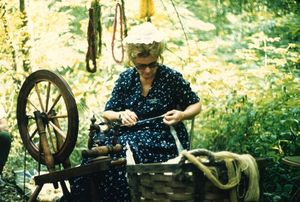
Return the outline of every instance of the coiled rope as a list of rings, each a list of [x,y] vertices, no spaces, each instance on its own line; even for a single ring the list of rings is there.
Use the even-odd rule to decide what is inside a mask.
[[[89,19],[87,35],[88,39],[88,49],[86,55],[86,67],[87,71],[92,73],[96,72],[97,67],[96,58],[97,53],[96,40],[94,24],[94,10],[95,9],[91,8],[89,10]],[[92,60],[93,68],[90,67],[90,60]]]
[[[238,185],[241,179],[241,173],[243,172],[249,179],[248,189],[245,195],[244,201],[259,201],[260,192],[259,189],[259,173],[256,161],[252,156],[248,154],[244,154],[240,155],[226,151],[218,152],[211,152],[216,160],[224,160],[227,168],[228,176],[228,182],[225,184],[221,183],[219,179],[213,174],[213,171],[206,166],[192,154],[193,150],[189,151],[189,152],[185,150],[180,153],[185,157],[198,168],[202,171],[207,178],[217,187],[224,190],[232,189]],[[237,201],[236,196],[235,199],[231,195],[231,201]],[[236,162],[236,166],[232,163]]]

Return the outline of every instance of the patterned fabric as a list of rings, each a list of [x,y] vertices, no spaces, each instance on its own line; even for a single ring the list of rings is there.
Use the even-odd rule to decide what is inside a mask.
[[[196,103],[201,99],[192,91],[188,82],[184,80],[180,73],[161,64],[158,68],[155,78],[147,96],[142,95],[139,73],[133,68],[129,69],[122,73],[117,81],[112,93],[112,96],[106,105],[105,110],[122,111],[128,109],[136,113],[140,121],[161,115],[173,109],[179,109],[183,110],[190,105]],[[137,164],[144,163],[163,162],[178,156],[176,144],[169,127],[163,123],[162,118],[156,118],[131,127],[120,127],[118,141],[123,147],[123,151],[117,155],[113,156],[113,158],[125,157],[125,147],[127,141],[130,146]],[[126,168],[116,168],[113,170],[109,170],[104,177],[99,177],[99,181],[98,188],[104,201],[125,202],[130,200],[129,190],[126,178]],[[75,179],[72,192],[78,193],[76,199],[82,198],[82,201],[88,201],[88,195],[85,196],[82,194],[88,182],[83,178]],[[187,130],[182,122],[174,126],[182,146],[186,149],[189,147]],[[99,134],[93,138],[94,143],[103,144],[111,144],[111,138],[104,138]]]
[[[128,109],[136,113],[139,119],[142,120],[158,116],[174,109],[179,109],[184,110],[186,107],[199,101],[198,96],[191,90],[190,85],[187,81],[185,81],[180,73],[165,66],[159,66],[152,86],[147,96],[145,98],[142,94],[139,73],[134,69],[129,69],[122,73],[117,81],[111,98],[106,105],[105,111],[106,110],[122,111]],[[152,153],[165,153],[162,149],[170,152],[174,156],[173,152],[176,151],[176,147],[174,139],[170,132],[170,128],[162,122],[162,118],[146,122],[141,125],[137,125],[132,127],[123,127],[120,132],[120,139],[121,143],[126,143],[126,140],[132,148],[135,155],[135,159],[138,163],[159,162],[169,159],[171,156],[159,157],[152,156]],[[184,148],[189,148],[188,135],[183,123],[179,123],[175,127],[179,139]]]

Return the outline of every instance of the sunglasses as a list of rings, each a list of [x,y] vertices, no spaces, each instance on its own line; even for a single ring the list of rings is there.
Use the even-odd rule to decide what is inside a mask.
[[[137,64],[136,63],[135,68],[139,70],[144,70],[148,67],[151,69],[157,67],[158,63],[155,61],[153,62],[152,62],[148,64]]]

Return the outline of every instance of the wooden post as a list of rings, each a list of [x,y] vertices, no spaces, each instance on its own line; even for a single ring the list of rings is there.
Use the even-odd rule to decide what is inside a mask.
[[[61,149],[62,146],[64,141],[65,141],[64,137],[55,130],[54,131],[56,137],[57,143],[57,149]],[[64,168],[67,169],[65,168],[70,168],[71,166],[71,164],[69,158],[68,158],[62,163]],[[57,118],[53,118],[52,120],[53,124],[57,126],[58,128],[62,128],[60,126]],[[53,110],[51,110],[51,116],[56,116],[56,112]]]
[[[37,126],[39,137],[40,135],[40,145],[41,143],[42,152],[44,153],[44,157],[45,163],[49,171],[50,172],[54,171],[55,167],[54,163],[54,159],[52,154],[50,150],[46,135],[45,126],[45,125],[43,122],[41,114],[39,111],[35,111],[34,114]]]

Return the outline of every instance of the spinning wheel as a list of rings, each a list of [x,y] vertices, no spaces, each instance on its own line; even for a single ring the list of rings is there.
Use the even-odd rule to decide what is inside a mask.
[[[90,179],[93,201],[100,201],[99,196],[96,192],[96,183],[91,174],[102,172],[115,165],[125,165],[125,160],[123,159],[112,161],[110,157],[104,155],[113,152],[118,152],[122,149],[121,145],[107,146],[102,146],[88,149],[83,152],[86,157],[99,157],[92,160],[89,164],[71,168],[69,157],[75,146],[78,133],[78,113],[75,100],[70,88],[63,78],[56,73],[46,70],[38,70],[30,75],[25,81],[21,87],[17,102],[17,121],[20,134],[25,147],[33,158],[39,162],[47,166],[49,173],[33,177],[37,186],[34,192],[29,199],[29,202],[35,201],[44,184],[49,183],[53,183],[56,189],[58,186],[58,182],[60,183],[63,193],[67,201],[73,201],[72,197],[65,183],[65,180],[73,179],[80,176],[86,176]],[[100,128],[95,119],[91,119],[92,123],[90,127],[90,138],[96,132],[100,132]],[[63,164],[64,170],[55,171],[55,165]]]
[[[73,150],[77,139],[78,129],[78,113],[75,100],[70,88],[63,78],[59,75],[53,72],[46,70],[38,70],[30,75],[25,81],[21,87],[17,102],[17,121],[20,134],[25,147],[34,159],[43,164],[47,165],[49,171],[53,170],[55,164],[63,163],[69,156]]]

